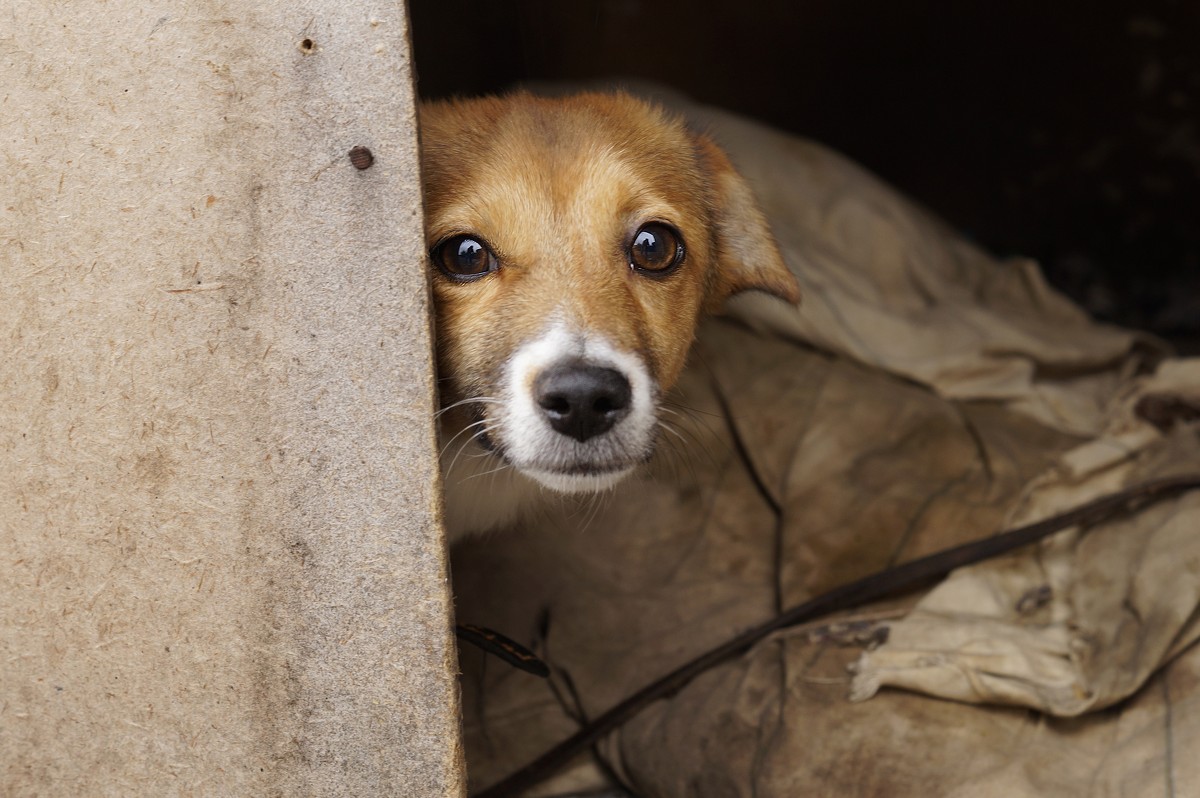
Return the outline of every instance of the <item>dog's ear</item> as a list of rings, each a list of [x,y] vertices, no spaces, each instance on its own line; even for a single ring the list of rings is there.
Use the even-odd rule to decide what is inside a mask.
[[[717,268],[706,303],[709,310],[714,312],[731,295],[750,290],[766,291],[793,304],[799,304],[801,294],[797,281],[784,262],[764,216],[749,185],[735,169],[724,151],[706,135],[692,135],[711,190]]]

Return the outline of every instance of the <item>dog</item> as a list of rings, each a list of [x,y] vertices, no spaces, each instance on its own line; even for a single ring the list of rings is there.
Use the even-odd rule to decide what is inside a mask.
[[[663,402],[684,367],[701,315],[718,311],[728,297],[747,290],[767,291],[794,305],[801,297],[751,190],[713,139],[657,106],[624,93],[588,93],[552,99],[521,92],[505,96],[424,103],[420,108],[421,164],[435,318],[446,526],[451,540],[511,524],[546,494],[588,495],[608,490],[653,459]]]

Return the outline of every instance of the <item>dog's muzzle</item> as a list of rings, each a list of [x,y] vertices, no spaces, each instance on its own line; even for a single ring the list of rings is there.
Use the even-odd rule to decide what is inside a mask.
[[[594,492],[610,488],[653,454],[656,422],[656,388],[650,373],[638,355],[618,349],[596,334],[586,335],[559,323],[518,349],[507,364],[498,403],[488,408],[494,419],[489,430],[495,439],[497,453],[516,469],[545,486],[562,493]]]

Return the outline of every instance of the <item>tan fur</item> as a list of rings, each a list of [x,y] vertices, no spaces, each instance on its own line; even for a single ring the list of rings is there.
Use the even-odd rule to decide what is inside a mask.
[[[782,260],[750,189],[710,138],[690,132],[681,121],[655,107],[624,94],[588,94],[552,99],[520,93],[504,97],[424,104],[421,110],[422,162],[429,246],[458,234],[477,235],[493,248],[503,268],[469,284],[453,282],[434,269],[433,283],[443,404],[492,394],[510,353],[544,328],[551,313],[566,317],[571,324],[602,334],[616,346],[641,357],[662,393],[672,387],[685,363],[700,313],[714,311],[729,295],[752,288],[769,291],[791,302],[799,301],[798,287]],[[643,223],[665,220],[682,232],[687,256],[678,270],[664,278],[649,277],[631,270],[627,253],[631,236]]]

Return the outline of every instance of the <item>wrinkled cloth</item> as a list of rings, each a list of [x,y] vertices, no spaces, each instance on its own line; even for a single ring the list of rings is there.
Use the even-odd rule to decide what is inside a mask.
[[[1163,663],[1200,640],[1200,491],[1114,521],[1083,534],[1063,533],[1035,548],[959,570],[925,597],[905,619],[892,625],[887,646],[864,654],[856,664],[851,698],[863,701],[886,684],[962,701],[1021,705],[1067,718],[1110,706],[1137,691]],[[1200,456],[1195,429],[1166,437],[1134,412],[1142,397],[1200,393],[1200,359],[1167,363],[1152,379],[1140,380],[1119,400],[1108,432],[1064,454],[1055,471],[1032,483],[1010,526],[1039,519],[1139,481],[1200,470]]]
[[[1200,397],[1196,363],[1165,359],[1153,339],[1094,323],[1045,284],[1032,263],[992,259],[867,174],[824,148],[715,111],[689,106],[686,111],[720,141],[755,185],[806,298],[799,310],[758,296],[701,325],[691,365],[671,398],[661,463],[600,499],[553,501],[528,523],[457,547],[453,565],[459,620],[498,629],[540,653],[554,672],[545,682],[466,649],[461,653],[465,734],[471,782],[477,790],[516,769],[640,687],[743,630],[821,592],[887,567],[1063,509],[1133,480],[1200,468],[1200,429],[1184,417],[1145,419],[1144,397]],[[1200,496],[1185,496],[954,574],[935,588],[777,634],[651,706],[534,795],[558,795],[618,781],[638,796],[1087,796],[1200,795],[1200,741],[1200,647],[1195,647]]]

